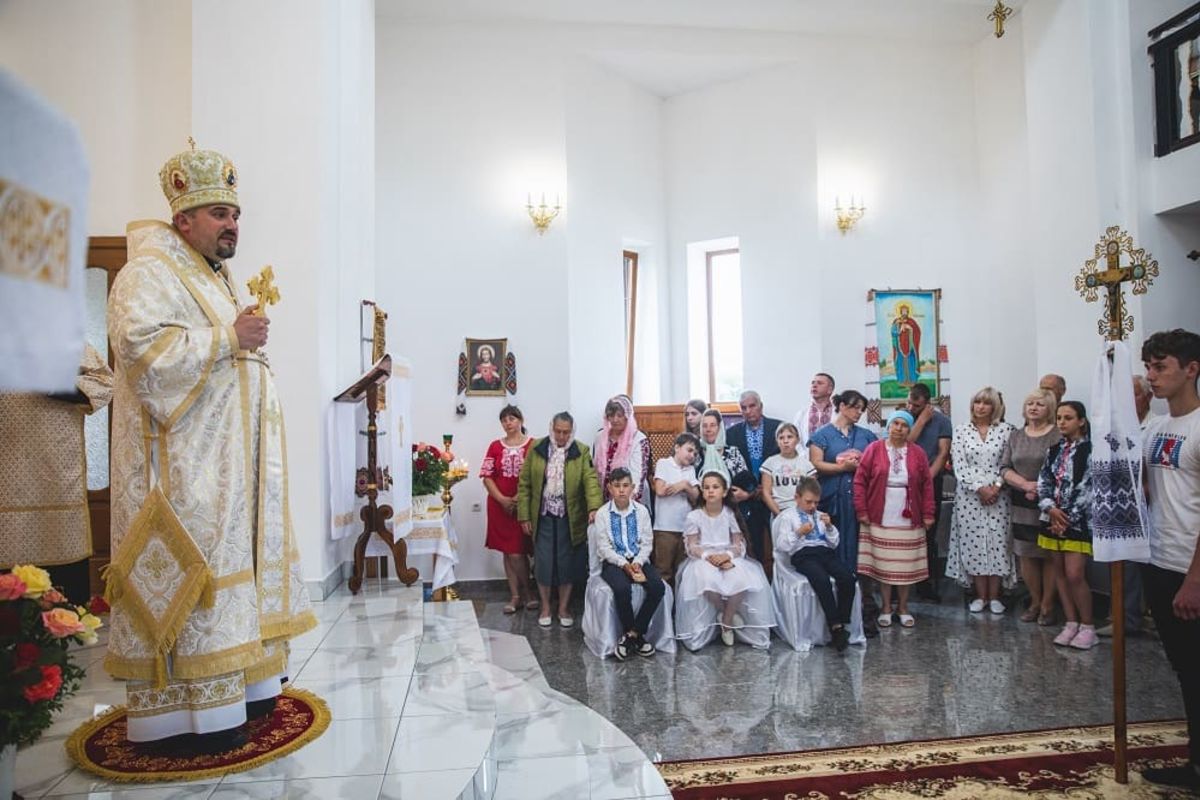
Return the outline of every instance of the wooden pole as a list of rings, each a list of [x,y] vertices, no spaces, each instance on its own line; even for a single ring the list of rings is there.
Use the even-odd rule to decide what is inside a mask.
[[[1114,747],[1114,769],[1116,782],[1125,785],[1128,781],[1127,755],[1126,685],[1124,597],[1124,561],[1113,561],[1111,565],[1111,609],[1110,614],[1112,621],[1113,681]]]

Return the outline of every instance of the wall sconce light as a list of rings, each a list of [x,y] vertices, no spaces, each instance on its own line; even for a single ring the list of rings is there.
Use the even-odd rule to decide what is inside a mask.
[[[866,210],[865,205],[857,205],[852,195],[849,208],[843,208],[840,203],[840,199],[835,198],[835,210],[837,227],[844,236],[862,218]]]
[[[548,206],[543,192],[540,204],[534,206],[531,195],[527,195],[526,209],[538,232],[539,236],[543,235],[551,223],[558,215],[562,207],[556,194],[554,206]]]

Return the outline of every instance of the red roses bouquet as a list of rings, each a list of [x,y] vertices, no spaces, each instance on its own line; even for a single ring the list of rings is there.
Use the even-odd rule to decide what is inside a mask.
[[[444,479],[453,455],[426,443],[416,443],[412,448],[413,469],[412,474],[412,496],[439,494],[443,488]]]
[[[71,662],[68,643],[93,644],[99,639],[96,631],[103,623],[92,610],[70,604],[64,596],[52,586],[47,572],[34,566],[15,566],[11,572],[0,576],[0,675],[7,676],[0,684],[0,747],[12,744],[22,745],[34,742],[51,723],[52,715],[61,709],[63,701],[77,690],[85,671]]]

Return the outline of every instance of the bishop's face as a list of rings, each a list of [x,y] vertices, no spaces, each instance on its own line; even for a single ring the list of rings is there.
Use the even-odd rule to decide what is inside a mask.
[[[235,255],[239,232],[240,208],[231,205],[217,204],[197,208],[189,212],[180,212],[174,216],[175,225],[184,239],[205,258],[213,262],[221,261],[231,258]]]

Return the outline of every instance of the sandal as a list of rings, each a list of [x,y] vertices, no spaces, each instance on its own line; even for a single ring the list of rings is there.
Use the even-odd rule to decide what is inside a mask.
[[[1020,621],[1027,623],[1031,623],[1038,620],[1040,613],[1039,609],[1035,607],[1029,607],[1020,617]]]
[[[877,619],[877,626],[881,628],[886,628],[892,626],[892,617],[891,613],[881,613]]]
[[[504,606],[502,610],[505,615],[511,615],[516,613],[518,609],[515,603],[510,602]]]
[[[525,610],[536,610],[540,608],[540,601],[535,599],[527,601],[524,605]]]
[[[905,613],[901,613],[899,616],[899,620],[902,627],[907,628],[912,628],[915,624],[915,620],[912,615]]]
[[[1037,620],[1038,626],[1047,627],[1054,626],[1056,623],[1056,613],[1053,611],[1046,613],[1039,613]]]

